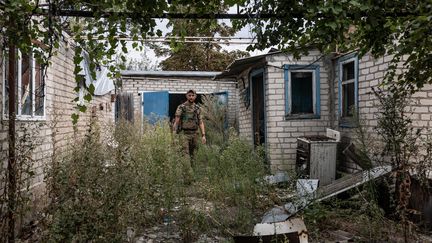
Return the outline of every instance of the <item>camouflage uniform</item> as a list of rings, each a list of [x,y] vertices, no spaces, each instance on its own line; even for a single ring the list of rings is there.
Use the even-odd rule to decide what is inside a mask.
[[[176,117],[180,117],[180,122],[181,132],[185,139],[183,143],[184,152],[188,155],[193,159],[194,153],[197,146],[198,134],[199,125],[202,121],[201,111],[198,105],[186,101],[186,102],[178,106],[175,115]]]
[[[178,106],[175,115],[180,120],[178,125],[182,135],[181,138],[181,142],[183,149],[184,153],[189,156],[190,160],[184,160],[183,169],[183,176],[186,184],[190,184],[193,180],[193,171],[192,166],[194,153],[197,146],[198,133],[199,125],[202,120],[201,113],[198,105],[186,101],[186,102]]]

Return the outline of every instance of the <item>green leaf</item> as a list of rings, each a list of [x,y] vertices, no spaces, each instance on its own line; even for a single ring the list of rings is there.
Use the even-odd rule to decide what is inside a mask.
[[[91,83],[88,88],[89,93],[92,95],[93,95],[95,90],[95,85],[94,87],[93,83]]]
[[[77,124],[79,117],[79,115],[75,113],[74,112],[71,116],[72,120],[72,122],[75,126]]]
[[[87,94],[84,96],[84,100],[87,100],[85,101],[90,102],[92,99],[92,95],[91,94]]]
[[[79,111],[83,113],[85,113],[87,110],[87,106],[83,105],[79,105],[78,108],[79,106]]]

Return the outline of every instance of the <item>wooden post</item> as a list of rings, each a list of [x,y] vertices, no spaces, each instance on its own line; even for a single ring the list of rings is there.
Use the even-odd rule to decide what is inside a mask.
[[[7,192],[8,198],[7,202],[8,208],[7,216],[8,222],[8,242],[15,242],[15,221],[16,199],[16,158],[15,151],[16,135],[15,131],[16,107],[16,90],[15,86],[16,80],[16,53],[15,46],[10,42],[8,51],[9,55],[8,62],[9,70],[8,74],[9,98],[9,120],[8,137],[9,139],[8,144],[9,148],[8,161],[8,181]]]

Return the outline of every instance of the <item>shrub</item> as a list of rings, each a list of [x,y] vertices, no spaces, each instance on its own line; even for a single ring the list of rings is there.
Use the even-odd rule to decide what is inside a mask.
[[[209,144],[200,146],[195,156],[194,171],[195,181],[191,184],[187,183],[189,157],[185,156],[177,139],[170,129],[166,120],[154,125],[147,124],[133,125],[127,122],[121,122],[106,132],[102,140],[97,124],[91,124],[84,139],[75,143],[62,156],[58,155],[49,171],[49,182],[52,198],[49,225],[46,240],[54,242],[92,241],[97,242],[117,242],[126,240],[126,230],[132,226],[139,235],[140,229],[173,220],[177,222],[184,240],[195,239],[197,232],[210,232],[218,234],[228,234],[249,232],[257,222],[256,215],[262,216],[261,210],[268,206],[267,201],[262,200],[262,195],[267,193],[269,188],[261,181],[265,173],[264,159],[256,152],[250,143],[239,138],[235,132],[231,131],[229,136],[224,135],[225,131],[208,126],[206,131],[216,135],[209,138]],[[201,201],[206,207],[198,205]]]
[[[89,127],[88,133],[82,141],[78,141],[61,157],[56,167],[50,170],[50,182],[53,189],[53,199],[51,210],[52,218],[49,224],[48,240],[56,242],[86,241],[107,242],[118,242],[124,240],[127,227],[138,228],[161,219],[156,215],[161,207],[171,208],[173,201],[180,196],[181,191],[177,184],[182,181],[181,169],[178,165],[182,159],[177,157],[178,148],[173,146],[168,127],[165,123],[145,127],[144,131],[140,133],[138,128],[126,123],[121,123],[115,129],[113,143],[109,146],[101,142],[97,126],[93,124]]]

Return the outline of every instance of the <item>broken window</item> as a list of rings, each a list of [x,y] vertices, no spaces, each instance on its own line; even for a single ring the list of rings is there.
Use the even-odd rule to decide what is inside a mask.
[[[286,104],[287,117],[292,117],[313,118],[319,116],[319,67],[315,65],[309,66],[285,65],[286,96],[287,97]]]
[[[340,83],[339,87],[340,87],[339,93],[340,91],[340,114],[342,118],[346,118],[353,117],[355,109],[357,109],[356,105],[357,93],[356,95],[357,79],[357,68],[358,62],[356,56],[351,58],[346,58],[340,61],[339,71],[340,75],[339,81]]]
[[[17,50],[15,75],[16,79],[15,83],[16,97],[16,106],[17,118],[27,119],[30,118],[40,118],[44,116],[45,112],[45,84],[43,72],[43,66],[36,62],[32,55],[24,54]],[[4,106],[3,111],[4,116],[7,116],[9,112],[9,85],[8,81],[10,69],[9,71],[8,51],[5,51],[3,61],[3,102]]]

